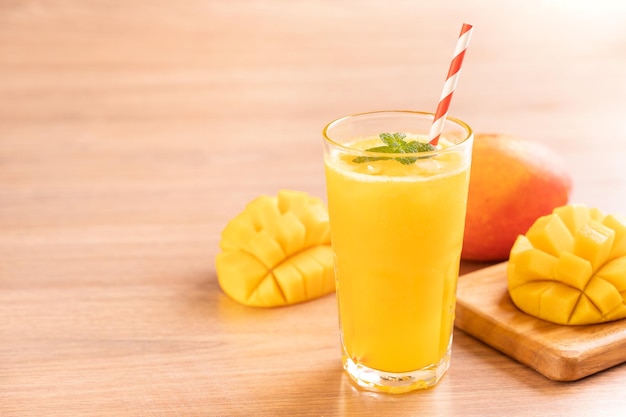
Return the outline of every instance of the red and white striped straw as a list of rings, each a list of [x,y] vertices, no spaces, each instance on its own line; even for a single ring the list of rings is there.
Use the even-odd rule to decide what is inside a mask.
[[[429,142],[433,145],[437,145],[444,126],[445,121],[449,108],[452,96],[457,84],[460,70],[465,54],[468,45],[472,34],[473,26],[468,24],[464,23],[459,36],[451,63],[435,115],[434,120],[429,133]]]

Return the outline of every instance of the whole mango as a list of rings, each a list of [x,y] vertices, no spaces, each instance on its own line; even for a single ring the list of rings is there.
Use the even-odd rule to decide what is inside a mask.
[[[507,259],[514,242],[518,235],[525,233],[537,218],[550,213],[556,207],[568,203],[572,188],[572,179],[559,155],[542,144],[500,134],[477,134],[474,142],[467,211],[462,256],[464,260],[481,261],[494,261]]]

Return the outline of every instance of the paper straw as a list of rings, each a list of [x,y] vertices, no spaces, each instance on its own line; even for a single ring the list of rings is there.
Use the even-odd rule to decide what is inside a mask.
[[[433,145],[437,145],[444,126],[445,121],[448,111],[453,93],[456,87],[461,67],[465,54],[468,45],[471,37],[473,26],[468,24],[464,23],[461,30],[443,89],[429,134],[429,142]]]

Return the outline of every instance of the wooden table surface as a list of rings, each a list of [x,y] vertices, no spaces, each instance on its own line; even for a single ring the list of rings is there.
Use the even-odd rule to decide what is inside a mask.
[[[607,212],[626,213],[626,27],[626,6],[614,1],[466,1],[207,0],[169,1],[0,0],[0,416],[25,416],[621,416],[626,408],[626,364],[571,383],[553,382],[457,329],[451,370],[435,389],[402,396],[380,395],[356,390],[341,370],[334,295],[291,307],[272,309],[249,309],[230,300],[218,287],[214,265],[221,230],[252,198],[287,188],[325,197],[320,130],[332,118],[360,111],[403,108],[434,110],[462,22],[476,26],[450,112],[482,132],[501,132],[544,143],[561,153],[575,180],[572,201],[596,206]],[[463,273],[484,266],[463,263]]]

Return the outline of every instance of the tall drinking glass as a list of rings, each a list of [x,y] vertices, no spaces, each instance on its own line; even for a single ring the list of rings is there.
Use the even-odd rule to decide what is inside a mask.
[[[473,137],[473,131],[465,122],[447,117],[437,149],[418,153],[380,153],[365,149],[387,146],[378,135],[383,132],[405,134],[404,142],[425,141],[433,121],[433,114],[413,111],[380,111],[352,115],[335,120],[323,128],[324,155],[332,246],[334,254],[343,366],[352,379],[361,386],[380,391],[398,393],[434,386],[449,368],[457,285],[465,218]]]

